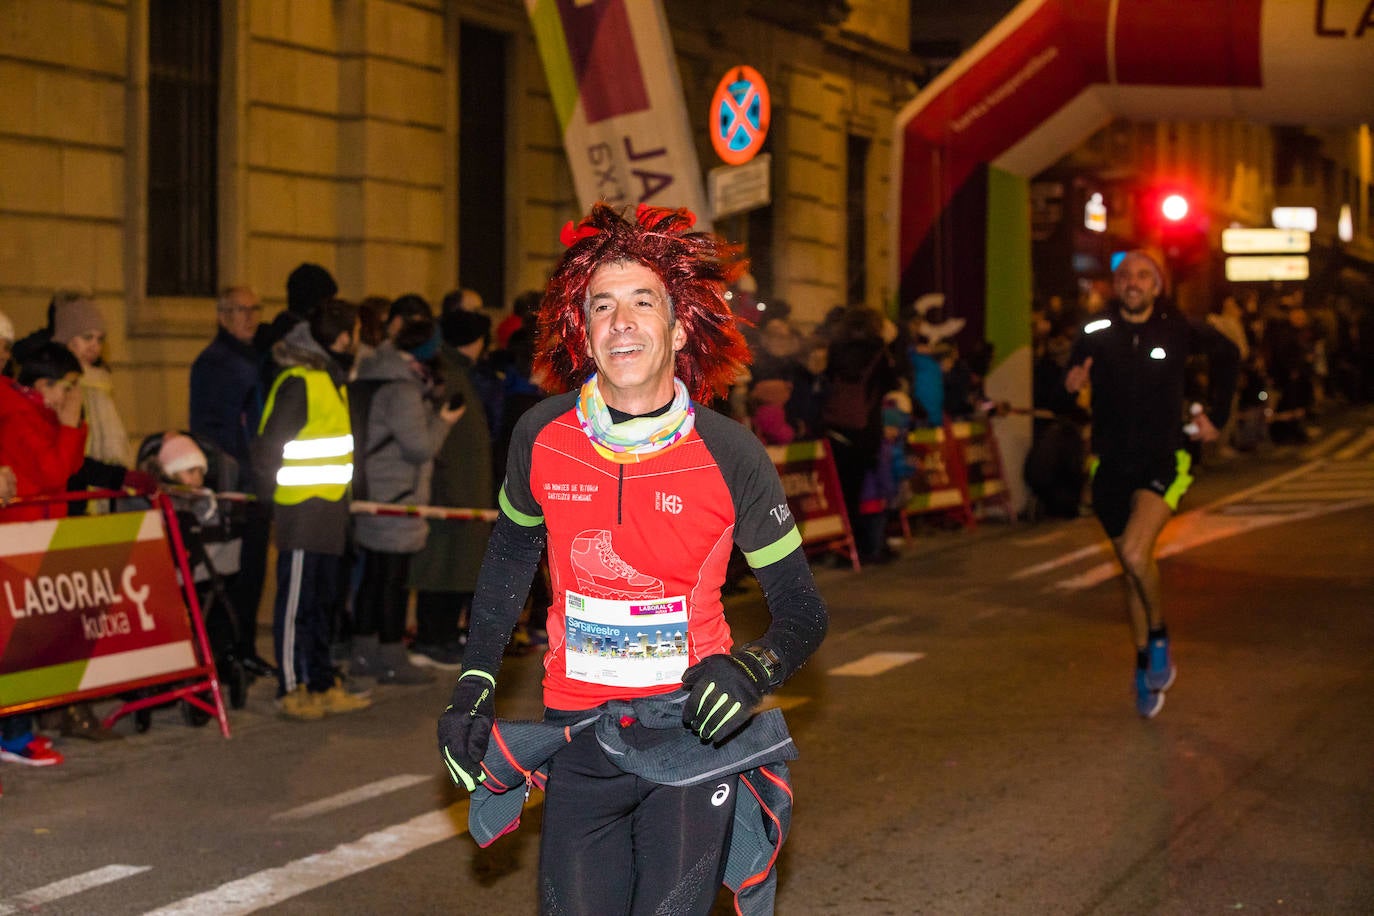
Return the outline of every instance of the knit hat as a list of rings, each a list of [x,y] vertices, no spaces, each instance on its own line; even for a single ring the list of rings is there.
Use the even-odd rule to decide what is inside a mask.
[[[103,314],[94,301],[88,298],[80,298],[57,305],[55,309],[53,331],[53,340],[64,345],[77,336],[93,331],[105,332],[107,328]]]
[[[208,463],[206,457],[195,441],[190,436],[175,434],[164,438],[158,453],[158,462],[166,476],[171,476],[178,472],[196,468],[208,471]]]
[[[10,318],[4,313],[0,311],[0,340],[7,340],[12,342],[16,339],[15,334],[14,326]]]
[[[490,329],[491,319],[483,313],[463,310],[455,310],[442,315],[441,326],[445,343],[455,347],[463,346],[486,337]]]
[[[308,317],[312,311],[324,302],[333,298],[338,291],[337,283],[327,269],[317,264],[306,262],[293,269],[286,283],[288,310],[303,317]]]

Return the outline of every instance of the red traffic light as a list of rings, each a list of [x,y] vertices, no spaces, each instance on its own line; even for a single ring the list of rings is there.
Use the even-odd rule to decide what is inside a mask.
[[[1171,193],[1164,197],[1159,205],[1161,214],[1167,221],[1178,222],[1186,218],[1190,208],[1187,199],[1179,193]]]

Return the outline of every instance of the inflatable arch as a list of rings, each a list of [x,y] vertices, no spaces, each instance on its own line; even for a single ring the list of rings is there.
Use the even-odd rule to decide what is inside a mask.
[[[1031,294],[1028,180],[1117,116],[1143,120],[1236,119],[1285,124],[1354,126],[1374,120],[1374,0],[1024,0],[982,39],[931,83],[897,116],[894,149],[895,276],[890,281],[900,304],[932,292],[944,293],[950,313],[966,319],[965,338],[991,340],[996,360],[987,383],[991,397],[1028,405],[1030,385],[1029,314]],[[1029,442],[1029,420],[998,421],[1007,468],[1018,468]],[[1017,503],[1024,498],[1018,474],[1012,474]]]

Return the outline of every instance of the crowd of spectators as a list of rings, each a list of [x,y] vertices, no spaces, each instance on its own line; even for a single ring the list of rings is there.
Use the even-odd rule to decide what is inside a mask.
[[[216,302],[217,332],[190,369],[188,428],[149,436],[134,458],[102,353],[107,322],[96,301],[78,290],[54,295],[46,326],[19,340],[8,317],[0,317],[0,501],[92,488],[147,492],[160,485],[250,495],[191,505],[183,515],[193,547],[224,522],[232,531],[233,557],[200,550],[224,619],[211,629],[218,662],[278,681],[279,710],[290,719],[314,719],[367,707],[372,684],[421,683],[461,665],[467,616],[490,525],[481,519],[436,519],[375,511],[375,505],[492,508],[515,422],[545,394],[533,372],[538,290],[519,295],[510,311],[486,308],[473,290],[453,290],[435,307],[417,294],[343,302],[327,269],[307,262],[286,278],[287,308],[265,323],[258,292],[244,285],[227,287]],[[864,306],[836,306],[814,328],[797,324],[786,301],[761,299],[748,285],[733,291],[752,352],[752,367],[714,408],[746,424],[769,446],[822,438],[829,443],[860,560],[879,564],[895,557],[888,535],[913,473],[904,444],[911,430],[1010,410],[987,399],[982,386],[993,356],[989,345],[961,346],[963,320],[945,316],[942,296],[923,296],[892,319]],[[1200,367],[1198,384],[1232,384],[1235,404],[1214,459],[1274,442],[1304,442],[1327,400],[1366,401],[1374,394],[1370,311],[1337,296],[1312,309],[1296,289],[1269,296],[1250,291],[1228,296],[1197,323],[1236,357]],[[1026,478],[1048,514],[1079,514],[1087,409],[1062,384],[1074,338],[1105,302],[1051,297],[1033,310],[1034,386],[1022,408],[1035,410],[1035,441]],[[109,739],[87,704],[78,704],[39,724],[27,715],[0,719],[0,756],[33,764],[59,763],[62,755],[34,728],[49,724],[66,736]],[[351,480],[284,499],[293,449],[331,423],[351,433]],[[271,661],[258,653],[258,622],[272,537],[279,552]],[[548,583],[540,577],[511,649],[518,652],[540,643]],[[0,522],[63,514],[64,505],[0,505]],[[344,415],[331,410],[321,378],[334,387]],[[99,505],[75,502],[70,511],[102,511]]]

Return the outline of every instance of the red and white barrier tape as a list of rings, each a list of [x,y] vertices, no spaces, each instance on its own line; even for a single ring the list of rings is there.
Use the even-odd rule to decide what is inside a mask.
[[[438,506],[389,504],[367,501],[352,501],[349,505],[352,514],[386,517],[416,517],[439,520],[465,520],[496,521],[500,511],[493,509],[459,508]],[[202,488],[166,486],[165,490],[173,495],[192,496],[212,496],[217,500],[229,502],[257,502],[257,497],[252,494],[232,491],[218,492]]]

